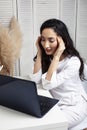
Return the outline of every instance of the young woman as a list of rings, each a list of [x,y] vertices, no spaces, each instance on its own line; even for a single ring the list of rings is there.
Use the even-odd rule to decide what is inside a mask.
[[[36,57],[34,59],[35,62],[34,67],[32,80],[33,80],[37,83],[42,83],[43,88],[49,90],[53,97],[59,100],[58,105],[65,115],[68,120],[69,125],[69,129],[70,128],[76,125],[82,121],[85,117],[87,113],[87,96],[83,88],[82,84],[82,80],[84,80],[84,76],[83,72],[84,68],[84,64],[82,59],[79,53],[75,48],[73,44],[73,42],[70,36],[67,28],[65,24],[61,21],[57,19],[49,19],[43,23],[40,29],[40,34],[41,34],[36,41],[37,53]]]

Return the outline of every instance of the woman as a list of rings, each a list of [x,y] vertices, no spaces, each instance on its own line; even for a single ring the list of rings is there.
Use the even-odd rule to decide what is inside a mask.
[[[85,117],[87,113],[87,96],[83,88],[82,84],[82,80],[84,80],[84,76],[83,72],[84,68],[84,64],[82,59],[79,53],[74,47],[73,42],[70,36],[67,28],[65,24],[61,21],[57,19],[49,19],[43,23],[40,29],[40,32],[41,36],[39,36],[36,43],[37,49],[37,54],[35,58],[34,57],[35,62],[34,67],[32,80],[33,80],[37,83],[42,83],[43,88],[47,90],[49,90],[53,97],[59,100],[58,105],[65,115],[67,119],[69,124],[69,128],[70,128],[76,125],[82,121]]]

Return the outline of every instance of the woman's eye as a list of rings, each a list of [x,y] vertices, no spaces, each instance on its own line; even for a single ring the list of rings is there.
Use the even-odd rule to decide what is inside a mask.
[[[43,36],[41,39],[41,43],[42,42],[48,41],[47,40],[51,43],[55,42],[55,39],[53,38],[49,38],[46,40]]]
[[[56,41],[53,39],[49,39],[49,43],[50,42],[52,43]]]
[[[55,41],[51,40],[49,41],[52,43]]]

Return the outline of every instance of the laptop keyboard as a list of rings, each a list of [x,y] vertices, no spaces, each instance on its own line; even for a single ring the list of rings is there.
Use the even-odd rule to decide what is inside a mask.
[[[41,101],[40,103],[41,113],[43,114],[47,112],[49,110],[50,106],[48,102],[46,101]]]
[[[54,99],[42,96],[39,96],[39,100],[40,104],[41,114],[43,115],[49,111],[58,101]]]

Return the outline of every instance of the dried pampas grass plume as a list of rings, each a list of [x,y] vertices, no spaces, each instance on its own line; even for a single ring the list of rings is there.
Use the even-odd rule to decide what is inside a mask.
[[[14,65],[15,65],[17,59],[19,58],[20,52],[22,45],[22,33],[21,33],[19,25],[14,16],[11,20],[10,27],[8,28],[4,27],[1,23],[0,26],[0,66],[3,65],[3,67],[1,71],[0,70],[0,74],[9,75],[13,76],[14,69]]]
[[[13,68],[13,64],[15,63],[13,63],[14,59],[13,50],[13,45],[12,40],[9,34],[8,29],[3,26],[4,25],[0,24],[0,64],[3,65],[3,68],[0,72],[0,74],[4,74],[8,75],[12,73]]]
[[[12,17],[10,24],[9,31],[11,37],[14,43],[14,50],[15,48],[14,54],[16,59],[19,58],[20,54],[20,52],[22,45],[22,35],[19,24],[16,19],[15,17]]]

